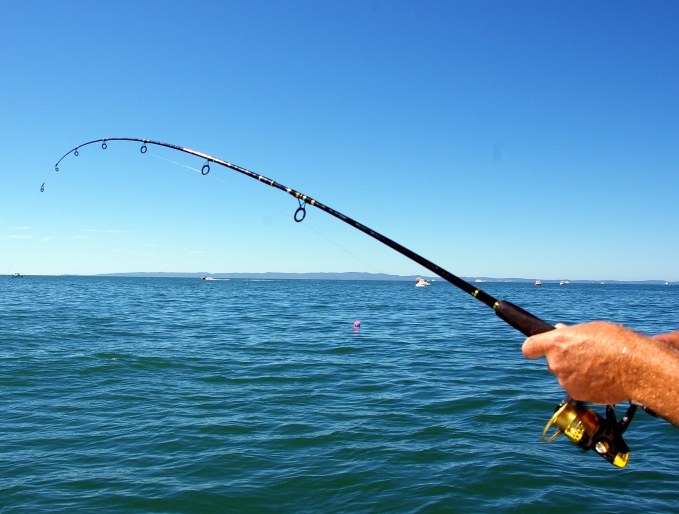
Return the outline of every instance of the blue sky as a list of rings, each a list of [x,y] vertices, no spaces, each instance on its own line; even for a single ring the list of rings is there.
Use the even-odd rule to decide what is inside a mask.
[[[201,160],[154,148],[142,156],[134,143],[111,143],[105,152],[94,145],[66,159],[40,194],[40,185],[61,155],[81,143],[101,137],[143,137],[190,147],[238,164],[305,193],[401,243],[457,275],[562,279],[679,280],[679,7],[678,1],[560,2],[528,1],[263,1],[175,2],[31,1],[3,2],[0,24],[1,71],[0,114],[4,128],[0,144],[0,273],[46,274],[151,271],[206,272],[282,272],[361,271],[406,274],[422,273],[421,267],[315,208],[302,224],[294,223],[295,199],[223,168],[201,177]]]

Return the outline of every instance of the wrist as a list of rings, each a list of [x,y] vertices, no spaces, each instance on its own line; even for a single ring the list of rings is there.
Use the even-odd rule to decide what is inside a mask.
[[[625,359],[627,368],[626,372],[628,379],[624,390],[630,401],[655,415],[659,415],[671,421],[676,423],[677,409],[676,398],[679,397],[679,391],[676,384],[676,378],[679,374],[679,362],[676,350],[654,339],[641,336],[634,352],[628,352],[629,358]]]
[[[635,333],[635,337],[626,337],[622,338],[623,342],[618,363],[617,376],[620,377],[620,386],[622,394],[628,401],[642,405],[644,404],[641,398],[645,396],[644,377],[646,371],[647,362],[645,358],[648,354],[648,342],[643,338],[637,338]]]

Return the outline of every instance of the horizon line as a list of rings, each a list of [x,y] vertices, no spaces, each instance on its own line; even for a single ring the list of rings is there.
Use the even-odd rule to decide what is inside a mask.
[[[330,279],[351,276],[353,280],[413,280],[419,276],[433,280],[448,282],[438,275],[412,274],[405,275],[375,272],[361,272],[357,271],[337,272],[275,272],[271,271],[263,272],[172,272],[156,271],[152,272],[139,271],[135,272],[114,272],[85,274],[71,273],[21,275],[25,276],[71,276],[94,277],[124,277],[173,278],[189,278],[206,276],[228,278],[247,278],[265,275],[270,276],[276,276],[281,279]],[[566,279],[511,277],[470,276],[472,277],[459,277],[471,283],[498,282],[534,282],[538,280],[542,283],[595,283],[601,284],[610,283],[654,283],[672,285],[679,282],[674,280],[658,279]]]

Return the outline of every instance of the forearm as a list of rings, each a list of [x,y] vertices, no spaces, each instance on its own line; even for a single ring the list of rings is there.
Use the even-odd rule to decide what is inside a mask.
[[[661,417],[679,428],[679,352],[673,347],[668,346],[664,340],[661,344],[652,338],[645,343],[643,350],[630,355],[628,389],[630,400],[648,408]]]

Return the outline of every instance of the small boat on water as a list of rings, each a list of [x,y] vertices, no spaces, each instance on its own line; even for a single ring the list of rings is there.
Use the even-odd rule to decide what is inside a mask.
[[[426,287],[431,285],[432,284],[421,277],[417,277],[415,286],[418,287]]]
[[[534,282],[534,286],[541,286],[542,284],[543,283],[539,280],[537,280]]]
[[[22,277],[24,276],[19,273],[14,273],[10,276],[13,278],[24,278]]]
[[[210,281],[227,281],[230,279],[226,278],[217,278],[207,275],[200,278],[203,280]]]

